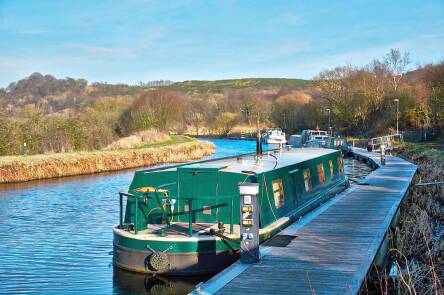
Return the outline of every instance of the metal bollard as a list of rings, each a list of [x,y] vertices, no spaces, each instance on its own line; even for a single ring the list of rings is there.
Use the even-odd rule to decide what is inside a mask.
[[[386,165],[386,160],[385,145],[381,145],[380,149],[381,153],[381,165]]]

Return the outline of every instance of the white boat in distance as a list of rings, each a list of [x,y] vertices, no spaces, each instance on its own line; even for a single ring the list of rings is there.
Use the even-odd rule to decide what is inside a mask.
[[[284,132],[279,128],[268,128],[270,129],[266,129],[264,134],[263,137],[263,141],[267,144],[286,144],[286,137]]]
[[[326,141],[329,137],[328,132],[317,129],[318,130],[303,130],[302,132],[302,136],[303,144],[308,147],[321,147],[325,145]]]

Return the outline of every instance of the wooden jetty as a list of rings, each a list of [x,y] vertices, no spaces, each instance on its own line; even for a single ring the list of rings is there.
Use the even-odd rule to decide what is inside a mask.
[[[278,235],[296,235],[296,237],[285,247],[273,247],[261,246],[262,262],[255,264],[243,264],[238,261],[205,283],[198,285],[192,294],[340,294],[357,294],[380,248],[384,247],[386,234],[391,224],[395,224],[400,204],[406,194],[416,172],[416,166],[400,158],[392,156],[386,156],[386,165],[380,165],[380,155],[356,147],[353,151],[354,156],[370,162],[378,168],[352,188],[333,198],[323,205],[305,216],[299,221],[291,225]]]

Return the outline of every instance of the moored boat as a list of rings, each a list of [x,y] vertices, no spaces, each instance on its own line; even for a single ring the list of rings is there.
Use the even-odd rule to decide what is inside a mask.
[[[162,273],[176,275],[186,275],[217,272],[237,259],[240,245],[239,228],[240,216],[239,183],[259,183],[259,194],[260,242],[266,241],[298,218],[349,185],[343,170],[343,161],[341,153],[335,150],[318,148],[290,149],[271,151],[264,154],[249,154],[240,156],[137,171],[127,193],[120,193],[120,222],[114,229],[114,264],[120,268],[143,273]]]
[[[318,130],[303,130],[302,133],[302,138],[304,146],[311,147],[324,147],[329,137],[328,132],[326,131],[321,130],[317,129]]]
[[[339,149],[345,154],[349,153],[351,149],[346,139],[339,136],[330,136],[328,132],[317,129],[318,130],[303,130],[301,134],[290,135],[288,142],[290,146],[297,147],[310,147],[314,148],[317,147],[322,148]]]
[[[286,144],[286,136],[282,129],[278,128],[270,128],[265,130],[265,132],[263,136],[263,140],[266,144],[273,145],[282,145]]]

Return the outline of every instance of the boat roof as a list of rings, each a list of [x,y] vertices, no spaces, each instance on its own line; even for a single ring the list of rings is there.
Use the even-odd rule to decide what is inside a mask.
[[[218,171],[251,174],[259,174],[306,161],[337,152],[337,150],[320,148],[296,148],[288,150],[276,150],[264,153],[262,157],[258,160],[255,154],[251,154],[228,158],[216,159],[208,161],[187,164],[164,169],[164,171],[179,170],[204,170],[210,172],[214,172]],[[153,170],[148,170],[145,172],[150,172]]]
[[[316,132],[320,132],[327,133],[327,131],[323,130],[304,130],[311,133]]]

